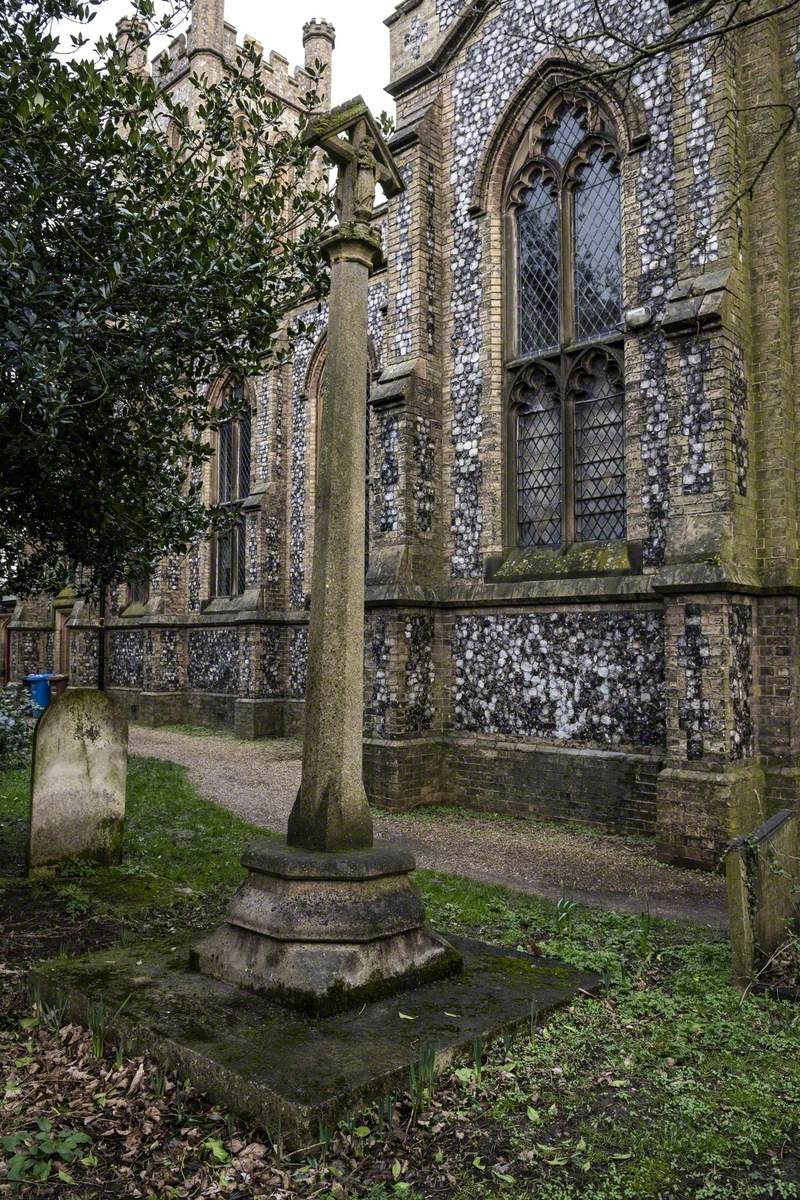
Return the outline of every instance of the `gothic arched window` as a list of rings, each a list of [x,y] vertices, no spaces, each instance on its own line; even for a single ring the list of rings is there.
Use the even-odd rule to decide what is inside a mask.
[[[227,383],[221,398],[221,407],[238,414],[221,421],[217,434],[217,450],[215,462],[215,498],[218,505],[230,511],[232,523],[228,531],[217,535],[214,543],[213,562],[213,594],[218,597],[234,597],[242,594],[246,587],[246,556],[245,521],[241,513],[241,503],[250,494],[251,450],[251,417],[244,398],[244,385],[235,379]]]
[[[573,542],[624,540],[626,535],[625,500],[622,276],[619,154],[609,122],[595,104],[579,94],[554,97],[530,127],[512,163],[506,196],[509,272],[509,337],[508,388],[515,476],[514,499],[517,545],[560,548]]]

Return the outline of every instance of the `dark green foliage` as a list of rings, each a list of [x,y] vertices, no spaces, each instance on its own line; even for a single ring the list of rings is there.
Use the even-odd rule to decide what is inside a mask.
[[[277,361],[273,338],[287,309],[325,286],[318,242],[331,209],[321,188],[302,184],[310,156],[301,139],[306,114],[295,131],[284,129],[282,107],[270,100],[259,72],[260,59],[252,45],[217,84],[194,79],[188,108],[161,94],[151,74],[135,69],[154,35],[176,16],[155,17],[151,0],[140,0],[127,46],[101,40],[94,56],[72,58],[59,53],[53,22],[66,20],[84,30],[104,0],[12,0],[0,8],[0,363],[0,585],[17,594],[61,587],[75,567],[77,594],[90,597],[117,580],[146,578],[163,553],[184,551],[191,539],[222,519],[203,507],[195,483],[209,450],[202,436],[225,413],[208,411],[208,385],[230,371],[244,376],[267,370]]]
[[[57,1131],[50,1120],[39,1118],[36,1123],[36,1129],[22,1131],[0,1138],[0,1145],[9,1156],[7,1161],[8,1179],[13,1182],[45,1182],[53,1173],[62,1183],[73,1183],[66,1166],[85,1152],[92,1139],[85,1132],[69,1129]]]

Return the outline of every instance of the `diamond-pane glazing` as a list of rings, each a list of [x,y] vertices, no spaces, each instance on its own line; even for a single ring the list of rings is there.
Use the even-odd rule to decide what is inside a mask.
[[[604,355],[594,354],[588,364],[579,368],[577,374],[579,382],[575,394],[575,515],[577,541],[608,541],[624,539],[626,532],[625,504],[624,399],[623,385],[616,364]]]
[[[244,520],[240,520],[237,524],[234,532],[236,548],[236,572],[237,594],[242,595],[246,589],[246,526]]]
[[[558,203],[542,180],[538,180],[525,194],[524,203],[518,214],[518,353],[523,356],[544,352],[557,346],[560,340],[560,236]]]
[[[217,571],[216,588],[216,595],[222,597],[229,597],[233,595],[232,589],[233,581],[233,534],[231,532],[218,536],[216,546]]]
[[[238,498],[245,499],[249,495],[250,489],[251,457],[251,442],[252,432],[250,411],[246,411],[242,415],[239,422],[239,465]]]
[[[563,166],[585,137],[587,132],[584,116],[575,108],[565,104],[558,116],[557,124],[545,139],[543,148],[546,156],[556,161]]]
[[[576,331],[578,341],[586,341],[612,332],[620,327],[622,312],[620,181],[618,173],[596,153],[574,194],[574,222]]]
[[[562,525],[562,427],[560,395],[555,380],[541,372],[537,371],[528,388],[522,390],[523,400],[517,412],[517,503],[519,543],[524,546],[560,546]]]
[[[234,477],[234,466],[233,453],[234,431],[233,421],[229,420],[224,422],[219,428],[218,439],[218,502],[222,504],[229,502],[233,499]]]

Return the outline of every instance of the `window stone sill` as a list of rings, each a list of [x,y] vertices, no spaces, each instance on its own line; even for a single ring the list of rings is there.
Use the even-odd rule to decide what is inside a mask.
[[[570,579],[603,576],[635,575],[642,573],[642,553],[641,542],[576,543],[564,549],[530,548],[516,548],[502,556],[492,556],[486,561],[485,579],[486,583],[511,583],[524,581]]]

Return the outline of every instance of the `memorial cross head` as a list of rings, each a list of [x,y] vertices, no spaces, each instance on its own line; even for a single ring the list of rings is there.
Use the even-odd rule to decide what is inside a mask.
[[[338,169],[336,200],[337,214],[341,225],[352,222],[368,223],[372,218],[376,188],[379,183],[389,199],[405,189],[393,156],[363,98],[359,96],[327,113],[312,118],[304,137],[305,144],[320,147]]]

